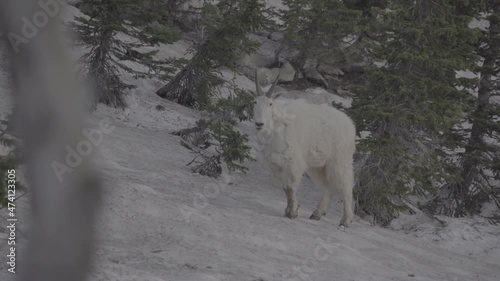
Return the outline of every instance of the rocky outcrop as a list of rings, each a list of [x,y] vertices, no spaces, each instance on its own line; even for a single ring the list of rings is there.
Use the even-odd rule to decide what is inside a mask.
[[[311,66],[311,67],[306,68],[303,73],[306,79],[316,84],[324,87],[328,89],[329,87],[329,85],[325,79],[316,68]]]
[[[257,69],[257,74],[258,80],[262,86],[265,86],[273,83],[280,74],[278,82],[290,82],[294,80],[296,72],[292,65],[288,62],[285,62],[282,67],[278,68],[268,68],[262,67]]]

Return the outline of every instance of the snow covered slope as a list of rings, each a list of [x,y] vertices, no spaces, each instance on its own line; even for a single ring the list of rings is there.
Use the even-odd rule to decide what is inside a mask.
[[[104,139],[102,163],[107,185],[101,218],[99,224],[100,244],[92,280],[312,280],[496,280],[500,273],[496,260],[486,259],[479,252],[474,256],[460,254],[439,246],[435,241],[418,239],[401,233],[371,226],[358,219],[346,233],[335,229],[341,217],[340,204],[334,203],[333,210],[322,221],[312,221],[308,219],[321,193],[307,181],[300,194],[301,204],[298,220],[284,218],[285,199],[282,190],[262,162],[250,163],[250,173],[230,175],[216,182],[205,177],[191,174],[184,165],[193,157],[180,146],[179,139],[168,134],[176,125],[167,124],[169,118],[165,116],[164,129],[155,131],[147,128],[137,128],[134,122],[115,122],[116,130]],[[113,117],[102,110],[97,118]],[[241,128],[249,133],[253,128],[245,123]],[[481,245],[481,237],[476,237],[479,246],[498,246],[498,239],[495,245]],[[166,115],[173,106],[162,101],[156,101],[167,106]],[[498,229],[483,235],[500,235]],[[151,94],[151,101],[157,99]]]
[[[341,210],[338,199],[322,221],[313,221],[308,219],[320,196],[320,191],[306,179],[299,195],[301,203],[298,219],[292,220],[282,217],[286,202],[282,189],[262,162],[249,163],[249,174],[230,174],[217,181],[191,173],[186,165],[193,156],[179,144],[179,139],[169,134],[172,130],[184,127],[195,121],[196,113],[160,99],[151,90],[152,84],[145,81],[142,86],[129,96],[130,109],[118,112],[102,106],[88,119],[95,127],[101,119],[110,120],[115,128],[110,134],[106,134],[100,147],[99,164],[105,177],[104,199],[98,224],[99,239],[94,268],[89,280],[130,280],[147,281],[170,280],[228,280],[326,280],[498,280],[500,269],[498,265],[500,228],[492,226],[482,225],[484,232],[468,237],[458,235],[446,237],[412,235],[371,226],[358,218],[346,232],[339,231],[336,227],[341,217]],[[13,276],[6,272],[6,241],[1,239],[0,280],[13,280]],[[478,247],[469,254],[459,246],[462,241],[472,243]],[[249,134],[253,133],[253,125],[245,122],[240,128]],[[452,232],[460,232],[464,224],[456,223]],[[158,111],[153,107],[158,104],[165,105],[166,111]],[[2,102],[6,94],[2,91]]]
[[[106,138],[102,147],[103,157],[101,164],[108,179],[102,215],[99,223],[100,245],[92,280],[302,280],[496,280],[500,274],[498,266],[500,229],[487,226],[488,232],[467,239],[474,239],[477,246],[494,252],[489,254],[479,251],[471,255],[457,251],[452,247],[441,247],[437,241],[421,239],[402,233],[371,226],[359,219],[345,233],[336,229],[341,216],[340,203],[336,202],[324,220],[314,222],[308,219],[321,194],[307,179],[298,197],[301,202],[298,220],[290,220],[282,216],[286,201],[280,186],[262,162],[249,163],[250,173],[228,175],[218,181],[190,173],[185,165],[193,156],[179,144],[179,139],[168,134],[179,126],[169,112],[175,112],[177,106],[159,99],[153,93],[140,99],[165,105],[166,111],[160,113],[157,129],[135,125],[140,121],[130,114],[127,121],[113,121],[117,129]],[[137,112],[137,116],[152,114],[153,110],[138,105],[130,112]],[[109,118],[114,119],[115,115],[102,108],[94,118]],[[253,133],[253,125],[244,123],[241,129],[249,134]],[[448,237],[459,249],[461,237]],[[460,231],[462,226],[455,225],[455,231]]]

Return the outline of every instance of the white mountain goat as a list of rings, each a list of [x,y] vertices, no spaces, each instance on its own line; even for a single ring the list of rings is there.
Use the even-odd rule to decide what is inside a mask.
[[[309,219],[318,220],[324,215],[330,204],[334,190],[342,191],[344,198],[344,214],[339,226],[347,227],[353,220],[352,199],[352,194],[354,178],[353,171],[353,155],[355,151],[355,127],[351,119],[344,113],[326,104],[320,105],[309,104],[304,100],[275,99],[280,95],[272,95],[278,78],[264,96],[256,76],[256,88],[257,94],[254,107],[254,118],[257,129],[259,149],[266,160],[270,165],[274,175],[282,182],[287,198],[287,205],[284,215],[292,219],[297,217],[299,204],[295,196],[304,173],[308,174],[316,185],[324,187],[324,194],[316,209]]]

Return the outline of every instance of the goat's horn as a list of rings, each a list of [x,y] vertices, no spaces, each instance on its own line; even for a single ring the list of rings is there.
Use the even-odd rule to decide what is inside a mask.
[[[276,79],[269,90],[266,95],[267,97],[271,98],[276,85],[280,77],[281,72],[281,68],[280,70],[276,78]]]
[[[258,74],[257,76],[258,71],[258,68],[256,68],[255,73],[255,80],[256,88],[257,96],[262,96],[263,94],[263,93],[258,80]]]

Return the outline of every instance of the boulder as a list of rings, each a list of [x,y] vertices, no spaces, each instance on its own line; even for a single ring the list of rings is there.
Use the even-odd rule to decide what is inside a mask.
[[[254,54],[245,54],[239,61],[239,65],[252,69],[258,68],[259,67],[263,67],[271,65],[276,62],[274,57],[261,55],[257,53],[252,53]]]
[[[285,62],[281,68],[280,69],[281,72],[280,77],[280,82],[292,82],[295,78],[296,72],[292,65],[287,61],[285,61]]]
[[[317,68],[318,72],[319,72],[325,75],[328,75],[336,77],[337,76],[343,76],[344,74],[344,72],[338,67],[334,65],[322,64],[320,64]]]
[[[257,71],[257,80],[261,86],[266,86],[272,83],[273,83],[276,78],[278,73],[273,70],[275,69],[262,68],[258,68]]]
[[[266,37],[270,40],[275,41],[279,41],[283,39],[283,34],[280,32],[272,32]]]
[[[306,59],[303,65],[302,69],[306,70],[307,69],[312,68],[316,69],[318,65],[318,61],[315,59]]]
[[[280,74],[279,82],[290,82],[294,80],[295,76],[295,70],[289,62],[285,62],[281,68],[273,68],[271,69],[263,67],[257,69],[257,75],[259,83],[263,86],[265,86],[273,83]]]
[[[310,67],[304,70],[304,76],[310,81],[318,85],[323,86],[327,89],[329,88],[329,85],[325,79],[318,71],[315,67]]]

